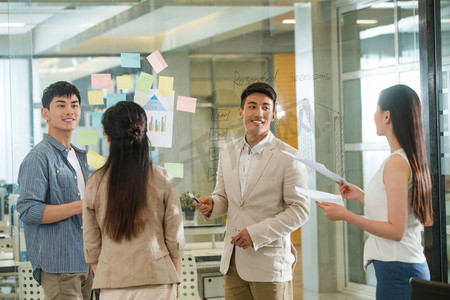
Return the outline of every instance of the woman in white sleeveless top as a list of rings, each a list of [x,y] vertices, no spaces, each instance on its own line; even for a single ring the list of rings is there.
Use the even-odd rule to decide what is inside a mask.
[[[410,293],[409,278],[414,277],[430,280],[430,275],[421,243],[421,231],[423,225],[428,226],[433,224],[432,209],[431,182],[424,142],[421,115],[421,105],[418,95],[410,88],[404,85],[396,85],[383,90],[380,94],[377,108],[374,118],[378,135],[387,137],[391,152],[367,187],[365,192],[354,185],[347,186],[339,182],[340,192],[344,198],[357,200],[364,205],[367,218],[357,215],[343,207],[335,204],[323,203],[317,203],[324,211],[329,220],[344,220],[370,233],[370,237],[366,242],[364,249],[364,269],[370,262],[374,264],[377,281],[376,296],[377,300],[386,299],[410,299]]]

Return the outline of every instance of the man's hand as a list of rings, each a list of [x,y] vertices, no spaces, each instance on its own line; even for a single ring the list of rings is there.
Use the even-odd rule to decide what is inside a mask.
[[[251,237],[248,232],[247,229],[244,229],[237,234],[231,237],[231,244],[233,244],[244,249],[246,249],[249,247],[253,247],[253,243]]]
[[[200,204],[194,201],[193,200],[193,204],[202,214],[203,215],[208,217],[210,214],[212,210],[213,206],[213,201],[212,197],[209,196],[199,197],[199,201],[203,203],[203,205]]]

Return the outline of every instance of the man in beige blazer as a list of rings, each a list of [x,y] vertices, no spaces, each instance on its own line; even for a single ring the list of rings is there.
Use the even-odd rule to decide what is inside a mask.
[[[295,249],[290,242],[290,234],[305,223],[309,216],[309,200],[295,191],[295,186],[307,188],[307,173],[304,165],[281,152],[282,150],[298,155],[297,150],[274,137],[270,130],[270,124],[275,118],[276,94],[272,87],[264,83],[255,83],[250,85],[242,92],[239,116],[244,122],[245,136],[227,144],[221,149],[217,173],[216,185],[213,195],[199,198],[203,205],[194,204],[206,218],[211,219],[227,215],[227,223],[220,269],[224,275],[225,297],[228,300],[292,299],[292,279],[296,256]]]

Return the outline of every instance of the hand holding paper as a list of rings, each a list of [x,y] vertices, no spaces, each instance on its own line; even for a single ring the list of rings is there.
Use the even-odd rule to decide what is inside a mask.
[[[364,206],[364,191],[358,187],[352,184],[345,185],[343,182],[340,182],[339,185],[340,192],[342,196],[346,199],[350,199],[357,200],[363,204]]]
[[[350,212],[345,207],[338,205],[334,203],[323,203],[316,201],[316,203],[324,212],[327,218],[332,221],[345,220],[346,220],[346,218]]]
[[[329,178],[338,183],[342,181],[343,181],[345,185],[349,185],[347,181],[343,178],[327,169],[323,164],[316,162],[312,160],[304,159],[298,157],[288,152],[281,150],[281,152],[303,163],[307,166],[315,170]]]
[[[305,188],[297,187],[296,185],[295,190],[305,196],[309,197],[317,202],[321,203],[323,202],[330,203],[334,203],[339,205],[344,206],[344,203],[342,198],[341,195],[337,195],[320,191],[304,189]]]

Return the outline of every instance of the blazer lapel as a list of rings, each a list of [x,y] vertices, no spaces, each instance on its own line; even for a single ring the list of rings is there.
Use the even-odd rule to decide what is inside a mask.
[[[265,148],[263,151],[261,159],[258,163],[247,186],[245,193],[243,197],[242,202],[246,201],[245,200],[252,191],[258,182],[269,162],[273,155],[273,151],[276,147],[276,142],[275,138],[272,138],[270,142]]]
[[[240,201],[242,201],[239,174],[239,170],[240,156],[242,149],[242,139],[240,139],[234,146],[233,150],[230,149],[230,155],[234,155],[233,159],[230,156],[230,162],[229,160],[231,171],[231,175],[233,176],[232,183],[235,195],[236,195],[236,199],[240,199]]]

